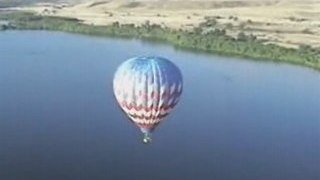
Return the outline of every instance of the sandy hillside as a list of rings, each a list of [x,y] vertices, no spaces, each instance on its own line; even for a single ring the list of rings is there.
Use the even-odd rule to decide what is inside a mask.
[[[307,44],[316,47],[320,47],[320,0],[184,0],[139,0],[135,1],[121,0],[90,1],[80,0],[69,0],[65,3],[43,3],[21,9],[35,11],[40,14],[46,15],[71,17],[80,19],[89,24],[100,25],[106,25],[117,21],[123,24],[133,23],[138,25],[149,21],[152,23],[177,29],[181,28],[186,29],[190,29],[205,21],[205,16],[215,16],[218,23],[218,27],[226,29],[228,34],[235,35],[242,31],[248,34],[253,34],[263,39],[268,39],[270,43],[276,43],[284,46],[297,47],[302,44]]]

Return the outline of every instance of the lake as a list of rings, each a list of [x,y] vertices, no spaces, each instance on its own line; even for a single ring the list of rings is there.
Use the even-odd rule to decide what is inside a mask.
[[[7,180],[125,180],[161,180],[165,179],[176,180],[232,180],[236,179],[251,180],[320,180],[320,72],[308,68],[285,64],[232,58],[178,50],[168,45],[135,40],[92,37],[55,32],[35,31],[0,31],[0,180]],[[158,126],[153,135],[153,142],[147,146],[142,143],[142,136],[138,129],[130,122],[118,107],[113,96],[112,85],[113,76],[120,63],[129,58],[143,55],[154,55],[166,57],[171,60],[181,69],[184,80],[184,90],[180,102],[163,123]]]

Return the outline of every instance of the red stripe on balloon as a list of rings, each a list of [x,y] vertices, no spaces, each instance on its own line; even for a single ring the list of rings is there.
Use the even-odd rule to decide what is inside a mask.
[[[169,105],[163,105],[159,107],[156,107],[152,105],[150,107],[142,105],[136,106],[131,103],[126,103],[128,102],[124,101],[121,103],[121,107],[127,109],[127,110],[131,110],[134,109],[135,111],[139,111],[143,110],[147,112],[154,111],[162,111],[160,110],[166,111],[171,108],[174,108],[177,103],[172,103]]]
[[[151,115],[149,116],[142,115],[140,116],[136,114],[128,114],[129,116],[135,119],[142,120],[148,120],[146,121],[157,119],[161,119],[166,117],[169,113],[166,113],[162,115],[161,114],[156,116]]]

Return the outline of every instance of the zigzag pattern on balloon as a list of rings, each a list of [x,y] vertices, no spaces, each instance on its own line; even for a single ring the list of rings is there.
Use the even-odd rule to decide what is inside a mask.
[[[138,96],[131,97],[133,96],[133,95],[129,98],[128,99],[128,95],[120,96],[126,92],[122,93],[121,92],[118,94],[119,100],[118,100],[122,108],[126,113],[130,114],[134,114],[136,116],[130,116],[130,120],[131,118],[134,122],[138,121],[136,119],[142,120],[143,118],[141,117],[154,117],[154,119],[160,118],[158,116],[160,115],[161,118],[164,118],[165,116],[162,117],[163,114],[168,114],[175,106],[178,103],[179,99],[180,94],[181,96],[182,91],[181,86],[177,86],[173,85],[173,86],[166,88],[169,90],[164,90],[163,94],[156,91],[151,91],[151,93],[143,93],[143,96],[139,91]],[[149,105],[143,102],[148,100],[152,102]],[[146,118],[143,120],[153,120],[150,118]],[[127,99],[129,100],[124,100],[120,101],[120,99]],[[171,90],[171,94],[165,92],[170,92]]]
[[[176,104],[172,104],[165,106],[153,108],[149,108],[141,106],[140,107],[132,106],[128,106],[125,103],[121,105],[122,109],[126,112],[133,121],[139,123],[138,121],[143,120],[150,121],[150,122],[156,119],[160,119],[160,120],[168,115],[171,110],[173,109]]]
[[[137,106],[132,103],[128,103],[125,101],[124,101],[121,103],[121,107],[124,108],[125,108],[130,111],[130,110],[134,109],[132,110],[139,111],[145,111],[143,112],[148,113],[154,111],[166,111],[170,109],[174,108],[174,106],[179,102],[175,102],[167,105],[157,106],[155,106],[151,105],[150,107],[142,105],[139,105]]]
[[[153,115],[148,116],[142,115],[141,116],[134,114],[127,114],[131,117],[137,119],[144,120],[148,120],[146,121],[150,120],[154,120],[155,121],[156,119],[160,119],[165,117],[170,113],[166,113],[164,114],[160,114],[155,116]]]
[[[134,114],[128,114],[135,123],[142,124],[152,124],[160,122],[162,119],[166,117],[169,113],[165,113],[167,114],[158,115],[154,115],[148,116],[143,115],[139,116]]]

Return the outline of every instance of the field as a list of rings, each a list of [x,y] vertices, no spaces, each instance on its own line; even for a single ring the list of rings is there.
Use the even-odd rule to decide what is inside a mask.
[[[140,25],[148,22],[170,28],[177,29],[190,30],[204,22],[209,18],[214,18],[214,26],[225,29],[227,34],[236,37],[241,32],[255,35],[259,39],[267,40],[265,43],[271,43],[287,47],[292,47],[296,48],[302,45],[308,45],[316,48],[320,48],[320,0],[233,0],[188,0],[184,1],[180,0],[168,0],[164,1],[150,0],[126,1],[125,0],[93,1],[83,1],[79,0],[59,1],[56,2],[42,3],[28,7],[21,7],[17,9],[31,11],[43,15],[77,18],[87,24],[98,25],[110,25],[115,22],[122,24],[131,24]]]

